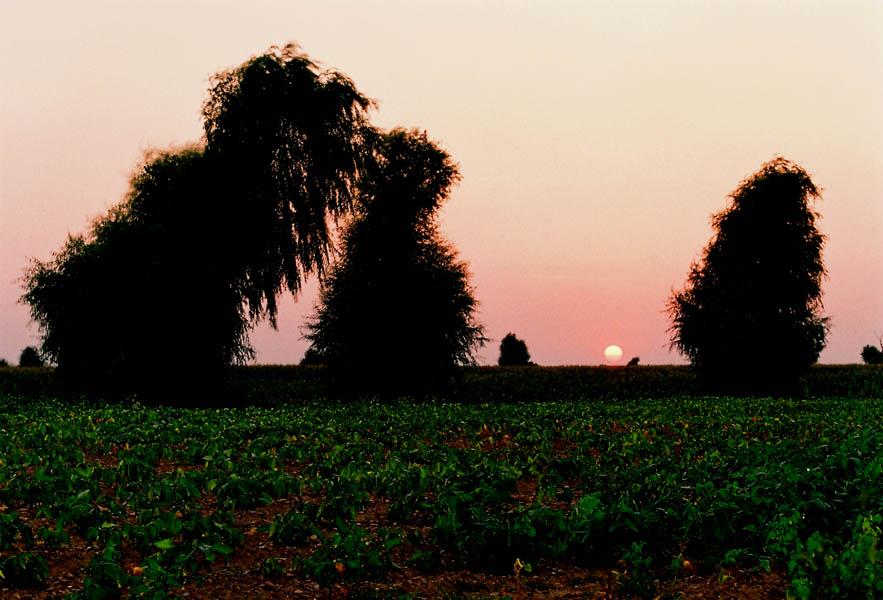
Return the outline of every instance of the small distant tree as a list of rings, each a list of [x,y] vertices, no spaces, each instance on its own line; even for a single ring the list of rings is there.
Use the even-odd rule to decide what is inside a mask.
[[[40,355],[39,351],[36,347],[28,346],[22,350],[19,360],[19,366],[24,367],[44,367],[44,362]]]
[[[640,361],[639,357],[632,357],[627,364],[627,366],[638,366],[638,365]]]
[[[446,379],[456,365],[474,364],[474,350],[485,342],[482,326],[475,319],[476,306],[466,264],[458,260],[455,250],[438,234],[437,211],[459,177],[457,168],[446,152],[429,140],[425,133],[396,129],[382,136],[375,150],[375,159],[367,166],[360,185],[359,203],[353,218],[342,234],[341,256],[322,286],[316,315],[307,323],[305,336],[311,343],[311,348],[331,367],[348,371],[360,386],[380,385],[401,388],[436,384]]]
[[[530,355],[525,341],[520,339],[512,333],[508,333],[502,340],[500,346],[500,354],[498,360],[499,366],[522,366],[531,365]]]
[[[867,345],[862,348],[861,356],[864,363],[869,364],[883,364],[883,351],[882,351],[874,346]]]
[[[782,158],[775,158],[743,182],[730,196],[731,205],[711,218],[716,234],[705,248],[702,260],[692,265],[685,287],[672,295],[668,305],[672,346],[688,357],[705,383],[720,388],[752,388],[756,391],[783,391],[795,385],[798,377],[816,360],[826,341],[829,320],[821,316],[821,283],[825,273],[822,251],[825,239],[816,226],[818,215],[810,206],[810,201],[820,197],[820,192],[803,168]],[[759,357],[760,349],[775,347],[776,360],[764,363]]]
[[[9,365],[8,361],[5,359],[0,358],[0,368],[4,367],[8,367]]]
[[[879,339],[880,348],[870,345],[864,346],[861,352],[862,361],[866,364],[883,364],[883,335]]]

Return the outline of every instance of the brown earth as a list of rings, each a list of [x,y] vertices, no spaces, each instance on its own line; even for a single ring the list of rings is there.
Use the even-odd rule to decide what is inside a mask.
[[[395,599],[405,593],[420,599],[455,598],[470,599],[491,598],[575,600],[589,598],[638,598],[625,592],[619,584],[615,570],[579,567],[548,561],[533,564],[531,573],[491,574],[458,569],[453,565],[439,572],[422,573],[404,563],[415,547],[402,545],[392,551],[393,559],[400,566],[390,570],[384,580],[352,585],[337,584],[325,590],[292,567],[293,558],[309,556],[320,544],[319,538],[299,547],[275,546],[259,527],[292,509],[298,499],[289,497],[252,510],[236,510],[235,524],[244,534],[244,540],[227,561],[219,559],[176,592],[180,597],[196,599],[308,599],[354,598]],[[743,599],[752,600],[784,598],[787,582],[781,570],[766,573],[737,569],[708,573],[693,567],[673,580],[657,582],[657,599]],[[48,548],[40,542],[28,551],[42,555],[49,563],[49,579],[44,587],[37,589],[0,587],[0,598],[11,600],[55,600],[82,589],[85,567],[100,550],[71,531],[71,546],[58,549]],[[374,497],[357,516],[356,523],[369,531],[385,525],[388,500]],[[283,575],[268,578],[261,573],[262,561],[275,557],[286,571]],[[536,483],[519,484],[516,496],[525,501],[536,499]],[[131,573],[142,560],[133,550],[123,547],[125,568]],[[44,519],[34,519],[31,511],[21,506],[17,512],[35,528],[50,524]],[[418,529],[425,527],[418,521],[411,528]],[[304,498],[314,502],[319,498]]]

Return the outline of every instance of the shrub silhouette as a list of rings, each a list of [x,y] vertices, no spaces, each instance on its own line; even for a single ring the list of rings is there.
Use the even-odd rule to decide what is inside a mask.
[[[883,364],[883,350],[871,345],[865,345],[861,352],[861,358],[865,364]]]
[[[474,363],[474,349],[484,343],[483,328],[475,319],[476,305],[466,264],[459,261],[455,250],[438,233],[437,210],[459,178],[457,167],[446,153],[424,134],[397,128],[379,138],[374,159],[367,164],[359,188],[359,204],[342,237],[341,256],[322,285],[316,315],[307,323],[305,336],[311,343],[311,349],[331,367],[349,372],[348,379],[360,386],[398,388],[397,392],[416,387],[430,387],[447,380],[455,366]]]
[[[825,274],[822,253],[825,238],[816,227],[817,213],[808,206],[811,200],[820,197],[820,192],[802,167],[777,157],[743,182],[730,196],[731,205],[711,218],[716,233],[705,249],[701,261],[693,264],[684,289],[673,293],[668,305],[672,346],[688,357],[705,383],[720,390],[770,392],[792,391],[798,378],[816,360],[825,343],[828,327],[827,319],[821,316],[821,282]],[[757,348],[775,343],[778,359],[765,365],[757,361]]]
[[[44,362],[40,355],[39,350],[32,346],[27,346],[22,351],[20,355],[19,362],[19,367],[40,367],[44,366]]]
[[[512,333],[508,333],[502,340],[500,346],[500,354],[498,360],[498,365],[503,366],[524,366],[531,365],[530,356],[525,342]]]

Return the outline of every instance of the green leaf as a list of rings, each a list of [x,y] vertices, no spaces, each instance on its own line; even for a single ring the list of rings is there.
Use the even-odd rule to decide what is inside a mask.
[[[228,556],[233,553],[233,549],[229,546],[225,544],[221,543],[217,543],[212,546],[212,548],[215,552],[224,556]]]
[[[174,547],[174,544],[172,538],[167,538],[154,543],[156,547],[162,550],[168,550]]]

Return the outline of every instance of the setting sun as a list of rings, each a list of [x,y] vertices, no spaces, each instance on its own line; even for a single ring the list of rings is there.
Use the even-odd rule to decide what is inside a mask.
[[[613,363],[617,362],[621,359],[623,355],[623,351],[619,346],[615,345],[609,345],[604,351],[604,355],[607,361]]]

